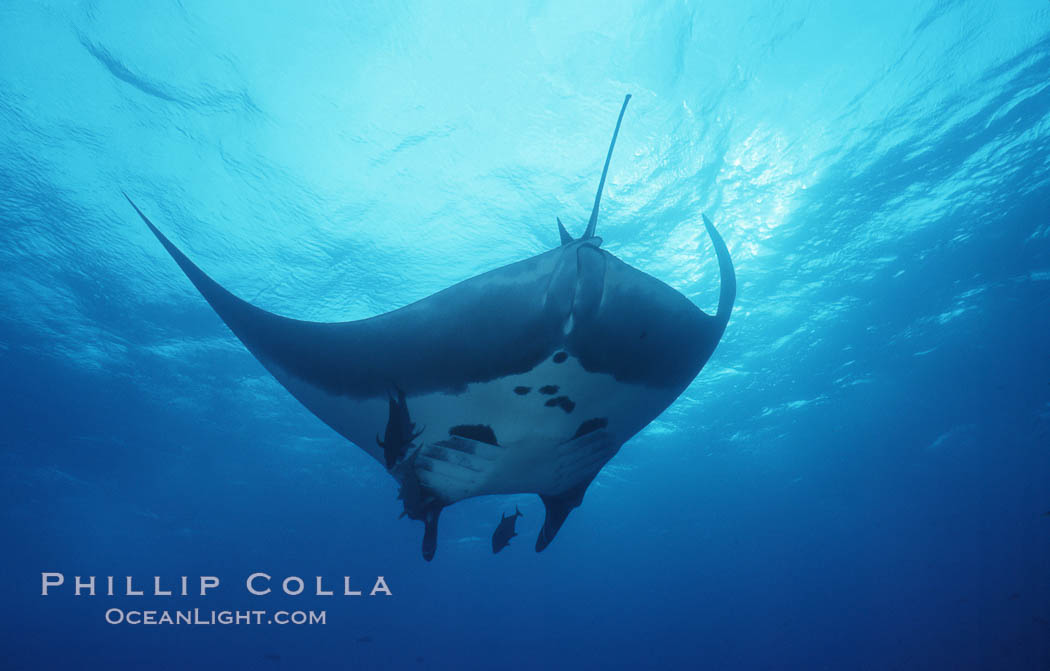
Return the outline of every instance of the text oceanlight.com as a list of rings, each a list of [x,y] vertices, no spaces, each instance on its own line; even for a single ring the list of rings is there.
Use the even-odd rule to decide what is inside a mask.
[[[225,610],[219,611],[196,608],[184,610],[126,610],[118,608],[109,608],[105,614],[106,623],[117,625],[121,624],[138,625],[256,625],[263,624],[322,625],[326,624],[326,611],[287,611],[281,610],[270,612],[264,610],[234,611]]]

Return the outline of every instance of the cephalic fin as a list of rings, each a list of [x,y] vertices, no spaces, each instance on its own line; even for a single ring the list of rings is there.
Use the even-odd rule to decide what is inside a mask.
[[[591,481],[587,481],[562,494],[554,496],[540,495],[546,509],[546,515],[543,526],[538,536],[535,548],[536,552],[542,552],[555,537],[571,511],[582,503],[583,496]]]
[[[425,561],[431,561],[436,551],[438,525],[438,521],[442,508],[439,504],[431,507],[425,512],[423,521],[425,525],[424,534],[422,544],[422,555]]]

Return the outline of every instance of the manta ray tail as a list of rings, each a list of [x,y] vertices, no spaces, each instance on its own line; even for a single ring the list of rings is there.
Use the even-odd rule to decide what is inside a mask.
[[[591,215],[585,232],[581,239],[587,239],[595,236],[595,232],[599,209],[600,201],[612,155],[626,107],[632,95],[627,94],[622,105],[607,155],[597,191]]]

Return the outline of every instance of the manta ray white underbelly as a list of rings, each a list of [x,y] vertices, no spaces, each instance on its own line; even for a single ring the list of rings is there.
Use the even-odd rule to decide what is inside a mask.
[[[558,221],[562,244],[549,252],[476,276],[408,306],[369,319],[339,323],[306,322],[277,316],[255,307],[229,293],[197,267],[131,204],[211,306],[245,345],[290,392],[323,421],[377,459],[399,483],[406,515],[424,522],[423,557],[430,561],[436,549],[438,516],[443,507],[469,497],[490,494],[537,493],[546,505],[546,518],[535,545],[538,552],[549,544],[598,472],[628,440],[673,402],[704,366],[724,332],[735,297],[735,276],[728,250],[708,218],[702,217],[720,264],[721,288],[717,314],[706,315],[679,292],[601,249],[601,239],[594,236],[602,190],[629,95],[617,121],[586,232],[575,241]]]

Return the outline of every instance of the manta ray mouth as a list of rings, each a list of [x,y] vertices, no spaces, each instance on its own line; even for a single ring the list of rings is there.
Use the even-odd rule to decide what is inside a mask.
[[[736,277],[726,245],[705,215],[702,219],[718,258],[722,286],[716,315],[707,315],[675,289],[604,251],[595,231],[602,192],[629,95],[620,110],[585,233],[575,240],[558,219],[559,246],[545,253],[475,276],[410,305],[367,319],[335,323],[306,322],[266,312],[235,296],[201,270],[128,199],[131,205],[200,293],[252,354],[312,413],[381,463],[397,482],[406,517],[424,522],[423,555],[428,562],[436,553],[438,521],[442,508],[462,499],[488,494],[539,494],[547,511],[535,550],[546,548],[583,498],[591,481],[627,441],[668,407],[702,369],[724,332],[735,299]]]

